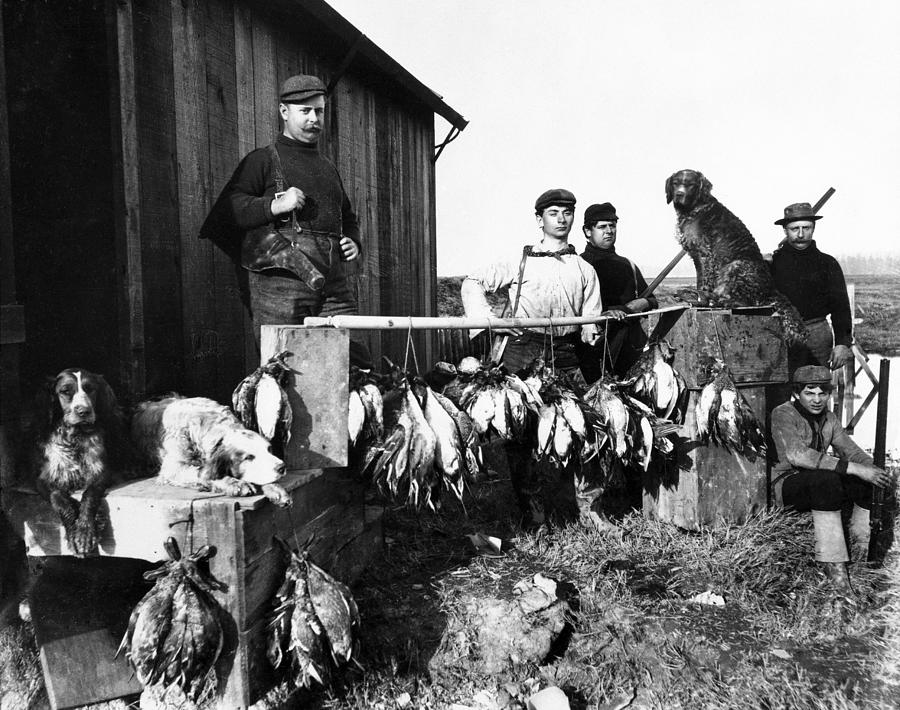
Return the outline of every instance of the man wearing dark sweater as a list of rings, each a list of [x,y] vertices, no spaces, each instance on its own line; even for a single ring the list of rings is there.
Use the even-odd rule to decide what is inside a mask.
[[[818,250],[814,240],[815,222],[822,217],[813,213],[810,203],[796,203],[784,208],[784,217],[774,223],[784,227],[785,243],[773,253],[771,267],[776,286],[799,311],[809,331],[807,343],[792,346],[789,351],[789,371],[808,364],[826,366],[836,370],[854,358],[850,349],[852,339],[852,319],[843,272],[835,258]],[[825,318],[830,315],[831,326]]]
[[[203,226],[200,236],[208,236],[227,249],[221,237],[230,228],[236,235],[230,252],[248,273],[249,304],[258,345],[262,324],[300,324],[306,316],[357,314],[357,301],[346,275],[346,263],[358,259],[361,247],[359,224],[334,164],[319,154],[317,145],[324,126],[325,86],[316,76],[298,75],[285,79],[280,90],[279,112],[283,122],[283,132],[272,145],[252,151],[241,161]],[[367,348],[360,342],[351,342],[351,361],[361,366],[370,366]]]
[[[658,304],[655,297],[637,298],[648,286],[636,264],[615,252],[618,219],[614,205],[607,203],[589,205],[585,212],[583,229],[587,242],[586,249],[580,256],[595,269],[600,283],[601,299],[605,309],[634,313],[656,308]],[[639,358],[647,338],[639,319],[617,322],[608,322],[606,332],[583,360],[582,370],[587,382],[593,382],[606,372],[622,377]]]

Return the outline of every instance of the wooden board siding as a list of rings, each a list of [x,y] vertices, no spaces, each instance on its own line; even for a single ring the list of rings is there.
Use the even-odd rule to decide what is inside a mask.
[[[242,306],[237,270],[212,243],[197,239],[200,224],[241,158],[250,150],[269,144],[278,134],[277,87],[290,73],[316,73],[328,84],[353,42],[330,26],[322,7],[296,2],[255,3],[248,0],[127,0],[85,3],[66,2],[74,10],[42,21],[55,46],[79,46],[83,56],[86,36],[99,36],[100,69],[67,67],[65,52],[52,54],[53,72],[80,117],[45,146],[33,116],[42,114],[47,92],[36,93],[19,57],[27,54],[17,22],[4,24],[11,113],[12,184],[28,186],[28,193],[12,201],[17,262],[15,277],[25,305],[30,337],[23,356],[32,377],[75,364],[103,371],[129,401],[172,390],[226,401],[234,385],[257,363],[249,319]],[[328,128],[319,148],[336,163],[360,221],[364,255],[350,271],[363,314],[434,315],[435,307],[434,124],[433,108],[363,51],[354,57],[329,99]],[[48,290],[41,281],[76,258],[93,262],[98,277]],[[368,335],[373,354],[403,361],[407,335],[387,332]],[[71,153],[64,166],[42,172],[21,158],[28,152],[47,152],[61,140]],[[46,216],[35,199],[39,182],[51,179],[68,199],[63,209]],[[430,332],[416,332],[413,337],[420,368],[426,369],[433,358]],[[3,11],[48,13],[50,4],[10,0]],[[80,72],[90,70],[90,92],[73,90]],[[49,241],[60,256],[45,253],[38,255],[36,243]]]

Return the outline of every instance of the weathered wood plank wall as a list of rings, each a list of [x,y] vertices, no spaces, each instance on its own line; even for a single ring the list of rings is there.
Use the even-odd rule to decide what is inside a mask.
[[[248,318],[241,305],[237,271],[214,246],[195,237],[211,204],[244,154],[273,140],[280,128],[277,112],[277,87],[290,73],[313,72],[329,82],[346,49],[326,46],[312,21],[302,16],[299,5],[294,15],[273,14],[271,8],[239,0],[174,0],[162,3],[134,0],[134,57],[142,189],[142,219],[148,390],[178,389],[185,393],[226,398],[234,384],[255,364]],[[433,113],[352,64],[330,98],[328,128],[320,149],[336,164],[360,219],[365,256],[352,272],[363,314],[428,315],[436,311],[436,288],[433,147]],[[372,353],[403,361],[407,338],[401,333],[372,334]],[[420,367],[427,367],[432,355],[431,336],[418,331],[413,337]],[[178,366],[171,362],[172,353],[180,353]]]

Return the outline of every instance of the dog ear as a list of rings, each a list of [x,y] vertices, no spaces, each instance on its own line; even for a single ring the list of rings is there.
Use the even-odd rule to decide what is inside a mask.
[[[666,198],[667,204],[671,203],[674,197],[673,184],[674,174],[668,177],[665,184],[665,188]]]
[[[219,479],[224,477],[233,475],[233,448],[226,444],[224,438],[220,438],[211,449],[204,465],[204,478],[210,480]]]
[[[56,389],[57,382],[59,377],[47,377],[39,388],[35,397],[34,426],[40,433],[50,433],[63,415]]]
[[[700,181],[698,189],[698,195],[704,197],[708,197],[710,194],[713,187],[711,183],[703,174],[698,172],[698,177]]]

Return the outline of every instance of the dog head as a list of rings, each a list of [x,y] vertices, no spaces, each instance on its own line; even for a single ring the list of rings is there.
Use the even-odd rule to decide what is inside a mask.
[[[712,187],[710,182],[700,171],[690,170],[681,170],[671,175],[665,182],[667,203],[673,203],[677,211],[687,211],[696,204],[702,203],[709,197]]]
[[[61,423],[69,427],[80,427],[84,428],[101,427],[118,417],[118,407],[115,395],[103,376],[83,369],[70,368],[60,372],[55,378],[49,378],[44,392],[41,396],[42,420],[49,431]]]
[[[284,475],[285,465],[283,461],[271,453],[269,442],[260,434],[244,428],[232,428],[227,430],[221,440],[212,452],[210,466],[217,472],[217,477],[230,476],[259,486],[274,483]]]

